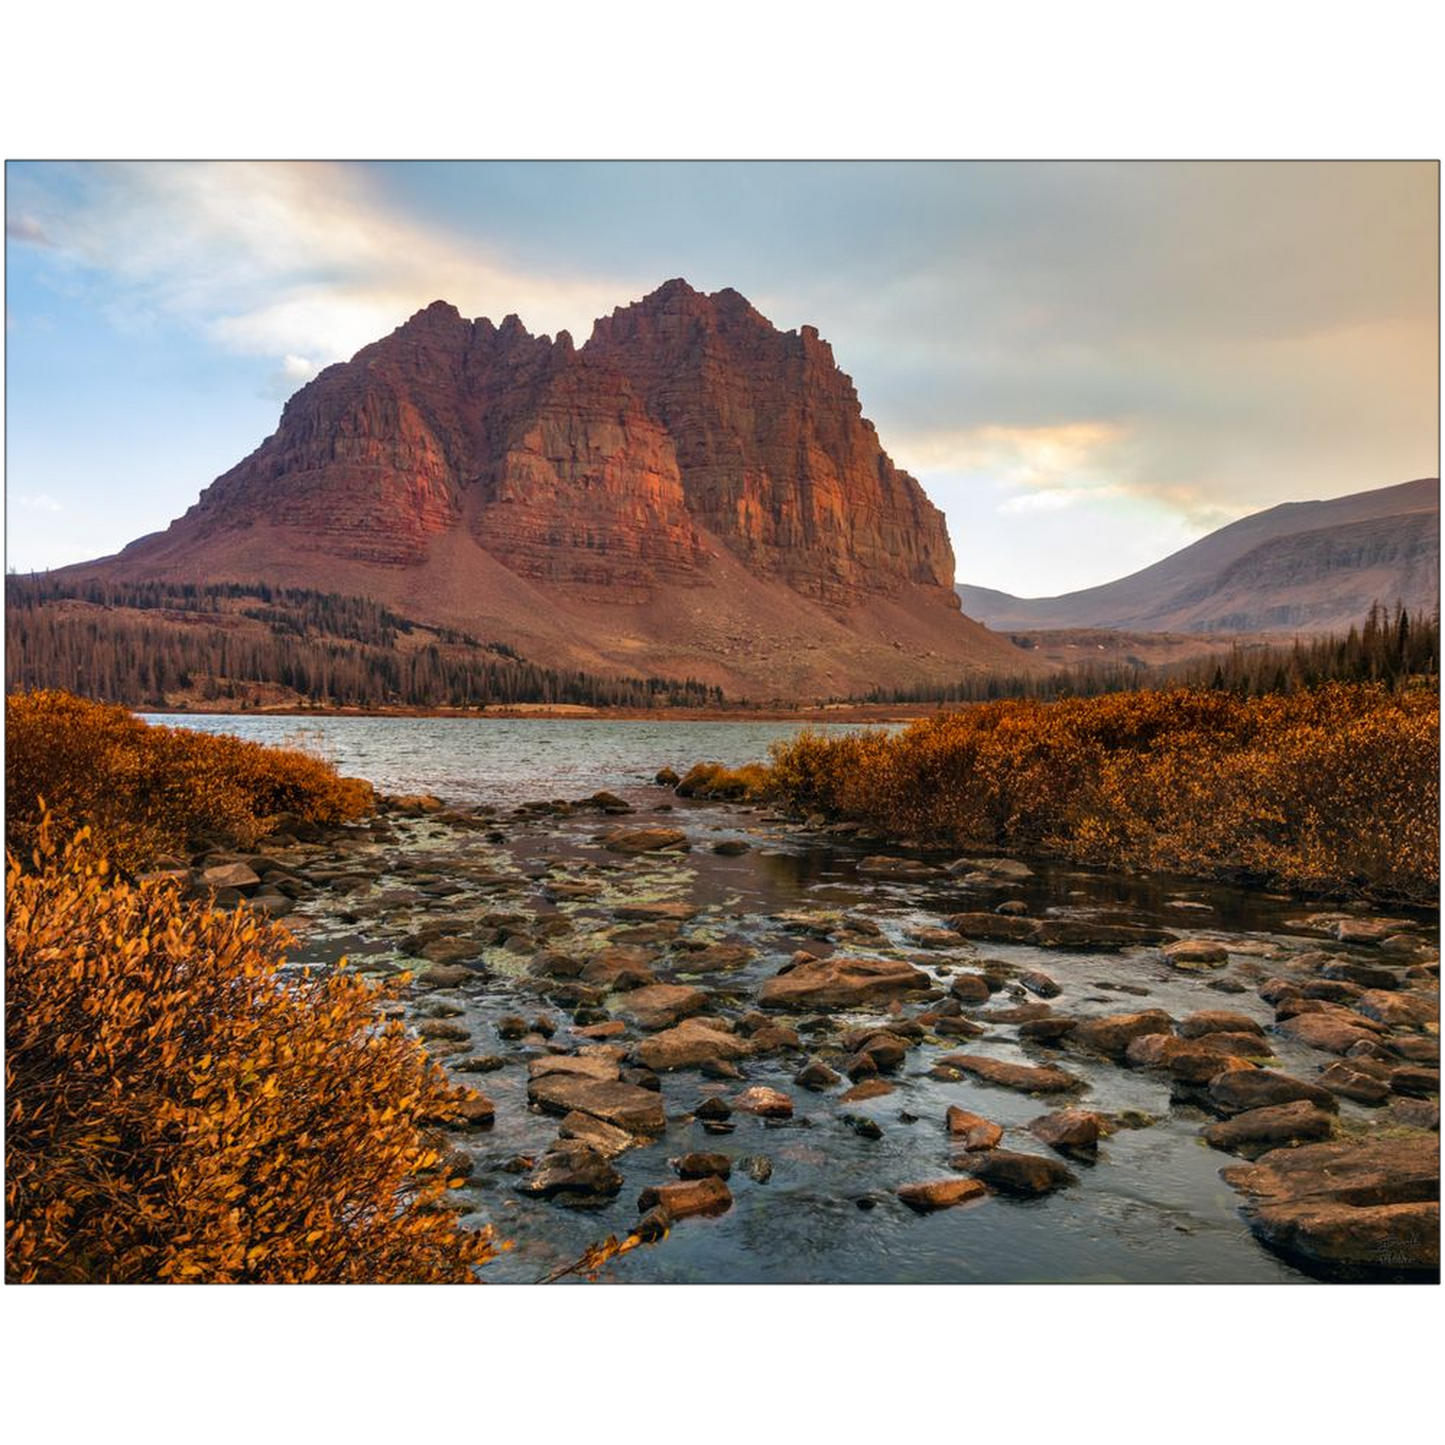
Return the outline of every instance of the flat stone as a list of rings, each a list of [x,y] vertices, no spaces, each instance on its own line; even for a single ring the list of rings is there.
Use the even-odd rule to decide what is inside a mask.
[[[1372,1030],[1352,1023],[1346,1013],[1332,1011],[1326,1012],[1315,1012],[1300,1014],[1287,1019],[1276,1025],[1277,1030],[1313,1048],[1343,1056],[1355,1045],[1373,1038]]]
[[[632,1133],[661,1134],[666,1124],[661,1097],[655,1092],[620,1082],[589,1079],[581,1075],[561,1073],[530,1080],[527,1098],[548,1112],[565,1115],[577,1110]]]
[[[695,905],[682,901],[654,901],[620,906],[613,910],[616,917],[623,920],[651,922],[666,921],[684,922],[693,918],[701,910]]]
[[[1048,1093],[1071,1092],[1086,1087],[1083,1080],[1057,1067],[1024,1065],[990,1057],[956,1054],[939,1059],[939,1064],[974,1076],[988,1083],[1027,1093]]]
[[[899,880],[921,880],[938,876],[941,869],[915,860],[877,855],[863,858],[857,865],[857,871],[865,876]]]
[[[1368,1106],[1377,1106],[1386,1102],[1392,1093],[1389,1083],[1362,1069],[1358,1064],[1344,1060],[1338,1060],[1320,1073],[1319,1080],[1322,1085],[1338,1095]]]
[[[580,1111],[574,1111],[564,1116],[559,1125],[559,1137],[566,1139],[576,1139],[588,1145],[604,1157],[610,1159],[635,1146],[638,1141],[637,1136]]]
[[[617,1062],[607,1056],[599,1055],[579,1054],[575,1055],[552,1055],[532,1060],[528,1064],[529,1079],[537,1079],[559,1074],[563,1074],[600,1081],[614,1081],[619,1078],[620,1070]]]
[[[1039,970],[1030,970],[1019,975],[1018,982],[1025,989],[1041,998],[1050,999],[1060,995],[1063,988],[1051,977]]]
[[[844,1008],[886,1000],[929,989],[933,982],[926,973],[901,960],[856,959],[835,956],[825,959],[812,959],[764,982],[758,994],[759,1002],[766,1006],[797,1009]]]
[[[966,912],[949,916],[946,920],[948,926],[966,939],[986,942],[1024,942],[1034,940],[1039,928],[1038,920],[987,912]]]
[[[201,872],[199,882],[204,887],[212,889],[234,889],[242,893],[247,893],[259,887],[262,879],[248,864],[237,862],[206,868]]]
[[[687,834],[681,830],[659,827],[622,827],[613,829],[601,838],[602,846],[609,851],[626,854],[638,854],[646,852],[676,850],[687,842]]]

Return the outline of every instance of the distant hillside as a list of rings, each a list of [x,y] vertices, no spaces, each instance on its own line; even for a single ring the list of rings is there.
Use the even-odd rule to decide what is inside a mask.
[[[966,613],[999,630],[1096,627],[1141,631],[1346,633],[1376,602],[1427,614],[1439,606],[1439,479],[1429,478],[1330,500],[1283,504],[1233,523],[1147,568],[1112,583],[1051,598],[1025,599],[990,589],[961,585],[956,588]]]
[[[256,583],[109,583],[50,574],[6,580],[6,691],[53,687],[123,705],[227,710],[306,703],[358,707],[469,707],[522,704],[651,707],[717,705],[723,700],[719,691],[692,680],[607,676],[538,666],[502,643],[484,642],[450,628],[425,626],[366,599]]]

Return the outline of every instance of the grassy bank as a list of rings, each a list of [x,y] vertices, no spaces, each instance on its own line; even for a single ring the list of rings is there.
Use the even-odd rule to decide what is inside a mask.
[[[769,785],[776,796],[801,811],[854,820],[880,832],[943,846],[1041,850],[1089,864],[1249,879],[1313,893],[1369,894],[1432,902],[1439,886],[1439,698],[1433,690],[1393,692],[1380,686],[1337,684],[1284,696],[1245,697],[1214,690],[1149,691],[1045,703],[1018,700],[989,703],[916,722],[897,734],[871,732],[828,738],[808,733],[775,748]]]

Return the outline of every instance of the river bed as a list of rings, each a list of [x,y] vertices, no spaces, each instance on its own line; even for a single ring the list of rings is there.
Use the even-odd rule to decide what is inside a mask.
[[[1045,1009],[1080,1019],[1159,1008],[1176,1020],[1209,1008],[1237,1011],[1267,1033],[1273,1070],[1313,1078],[1333,1057],[1281,1033],[1259,987],[1324,948],[1341,959],[1375,957],[1369,949],[1321,939],[1328,926],[1297,900],[1181,879],[1138,877],[1033,860],[1018,878],[942,872],[952,855],[911,852],[789,821],[766,810],[687,801],[650,781],[659,766],[758,760],[793,724],[306,718],[311,743],[387,792],[436,794],[450,809],[409,808],[323,844],[276,855],[308,883],[285,920],[298,936],[295,963],[330,964],[342,956],[378,976],[420,970],[407,1021],[434,1033],[433,1052],[496,1105],[492,1126],[453,1136],[470,1172],[457,1201],[514,1245],[483,1271],[488,1280],[530,1282],[557,1271],[609,1234],[624,1237],[638,1223],[641,1191],[677,1180],[669,1161],[696,1150],[728,1156],[730,1205],[723,1214],[677,1220],[666,1237],[604,1265],[601,1279],[635,1282],[1308,1282],[1325,1271],[1261,1247],[1220,1169],[1239,1161],[1200,1138],[1212,1118],[1164,1074],[1021,1037],[1018,1022],[992,1018],[1041,1000],[1016,980],[1039,969],[1059,988]],[[526,1180],[558,1137],[558,1118],[529,1104],[529,1078],[540,1060],[613,1051],[622,1069],[651,1032],[627,1020],[627,987],[607,991],[579,1013],[562,977],[538,976],[539,954],[593,960],[621,947],[654,979],[703,990],[707,1012],[743,1033],[756,1028],[757,990],[798,954],[905,960],[927,975],[936,1005],[960,973],[992,972],[1008,981],[968,1016],[985,1030],[975,1038],[941,1037],[924,1028],[872,1098],[845,1101],[849,1079],[815,1092],[794,1081],[810,1057],[842,1068],[848,1031],[920,1016],[930,999],[795,1011],[777,1019],[798,1041],[740,1059],[733,1079],[690,1066],[655,1073],[667,1126],[611,1159],[622,1188],[583,1207],[527,1195]],[[1038,1199],[992,1195],[920,1216],[897,1196],[900,1185],[949,1177],[959,1157],[943,1119],[957,1105],[1002,1126],[1005,1149],[1047,1156],[1029,1121],[1071,1104],[1124,1120],[1091,1151],[1066,1157],[1071,1183]],[[1153,946],[1111,950],[908,937],[955,914],[992,910],[1007,901],[1029,918],[1150,924],[1224,945],[1226,966],[1181,972]],[[960,1053],[1065,1069],[1081,1083],[1075,1098],[1044,1098],[937,1070],[938,1060]],[[789,1096],[792,1118],[699,1118],[698,1105],[760,1084]],[[275,742],[297,739],[300,719],[179,716],[153,719]],[[617,827],[679,829],[687,849],[621,854],[603,841]],[[524,810],[531,800],[579,799],[605,787],[635,810],[615,817],[590,807]],[[1381,1125],[1384,1111],[1339,1098],[1338,1129],[1361,1135]],[[858,865],[881,854],[920,864],[920,878],[887,879]],[[1419,914],[1401,922],[1433,957],[1435,920]],[[627,1026],[605,1042],[577,1030],[620,1018]],[[657,905],[676,904],[677,919],[622,917]],[[876,930],[863,948],[848,921]]]

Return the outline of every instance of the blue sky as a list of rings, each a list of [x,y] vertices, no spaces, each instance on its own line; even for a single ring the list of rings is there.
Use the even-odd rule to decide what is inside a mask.
[[[7,563],[24,571],[102,555],[165,525],[274,428],[282,400],[324,364],[346,357],[438,297],[474,316],[518,313],[533,331],[588,334],[593,319],[679,275],[706,291],[732,285],[784,329],[811,322],[830,341],[895,461],[917,475],[948,517],[962,580],[1034,596],[1105,581],[1138,568],[1229,520],[1280,501],[1337,495],[1436,473],[1438,172],[1432,164],[464,163],[333,165],[221,163],[7,165]]]

